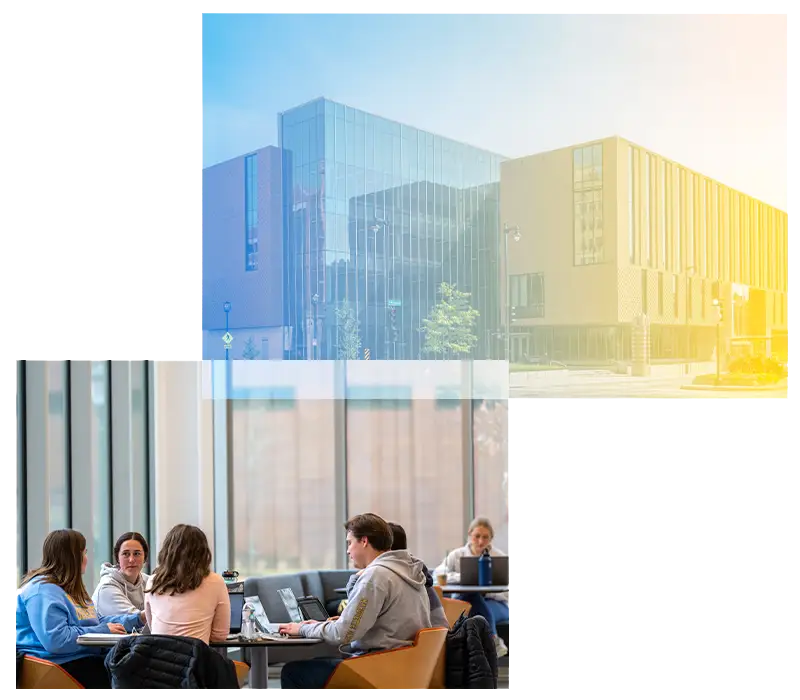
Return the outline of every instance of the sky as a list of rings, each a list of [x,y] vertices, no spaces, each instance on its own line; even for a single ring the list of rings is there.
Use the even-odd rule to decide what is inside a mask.
[[[277,113],[321,96],[510,157],[520,157],[616,134],[771,205],[787,209],[787,23],[784,15],[638,15],[203,15],[203,161],[205,167],[277,142]]]

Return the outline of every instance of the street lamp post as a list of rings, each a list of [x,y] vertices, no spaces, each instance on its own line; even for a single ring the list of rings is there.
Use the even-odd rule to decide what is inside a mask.
[[[506,288],[506,356],[507,362],[511,363],[510,350],[511,318],[510,289],[509,256],[509,248],[508,240],[510,235],[514,237],[514,241],[518,242],[521,237],[520,231],[518,226],[509,226],[506,222],[503,228],[505,243],[505,257],[504,262],[505,266]]]
[[[226,330],[225,334],[223,338],[225,345],[225,356],[226,362],[229,358],[229,351],[231,347],[231,342],[232,338],[229,333],[229,313],[231,309],[231,303],[227,300],[223,305],[223,309],[225,314],[226,320]]]

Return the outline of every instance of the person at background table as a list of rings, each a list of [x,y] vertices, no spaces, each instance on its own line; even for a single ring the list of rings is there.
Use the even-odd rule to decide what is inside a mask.
[[[79,531],[64,529],[50,532],[44,540],[41,565],[26,575],[17,594],[16,617],[16,650],[59,665],[86,689],[111,689],[110,679],[103,662],[107,649],[99,647],[80,646],[77,640],[80,635],[91,633],[124,634],[143,624],[144,613],[113,615],[99,615],[84,585],[82,577],[87,565],[86,539]]]
[[[211,641],[225,641],[230,630],[230,600],[226,584],[220,575],[210,570],[212,557],[205,533],[195,526],[180,524],[172,528],[166,535],[159,551],[157,566],[149,580],[145,596],[145,610],[147,622],[152,634],[185,636],[201,639],[207,644]]]
[[[149,548],[145,538],[139,532],[126,532],[117,539],[113,552],[114,563],[103,563],[101,567],[101,576],[92,598],[99,613],[104,615],[140,612],[144,610],[144,598],[146,585],[150,577],[141,571],[148,560]]]
[[[433,586],[433,579],[432,575],[424,563],[409,553],[411,561],[419,563],[422,567],[422,571],[426,579],[425,584],[429,601],[431,625],[433,627],[449,627],[442,603]],[[408,550],[406,533],[403,527],[393,522],[387,522],[392,532],[392,540],[391,551]],[[350,577],[346,587],[347,598],[349,599],[350,594],[358,579],[366,569],[362,569]],[[347,602],[345,599],[339,607],[339,613],[343,611]]]
[[[502,551],[493,547],[494,530],[488,518],[476,517],[469,526],[467,544],[450,552],[436,569],[435,574],[446,574],[449,580],[455,580],[460,574],[460,561],[463,556],[479,556],[488,548],[490,556],[506,556]],[[471,604],[470,616],[482,615],[489,624],[497,651],[498,657],[506,655],[509,651],[503,640],[497,635],[497,624],[509,622],[508,593],[494,593],[486,594],[474,593],[462,594],[453,596]]]

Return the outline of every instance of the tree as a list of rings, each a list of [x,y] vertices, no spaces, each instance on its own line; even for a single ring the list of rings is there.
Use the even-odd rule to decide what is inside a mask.
[[[244,350],[243,348],[242,358],[246,360],[253,360],[257,359],[260,354],[260,351],[256,349],[254,337],[250,336],[245,343]]]
[[[337,343],[337,354],[339,359],[359,359],[359,351],[361,347],[361,341],[359,328],[360,324],[349,304],[343,302],[336,308],[335,312],[338,324]]]
[[[479,341],[473,330],[480,312],[470,306],[470,293],[460,291],[453,285],[443,281],[440,287],[441,299],[433,308],[428,318],[424,319],[421,330],[425,336],[423,351],[448,358],[468,355]]]

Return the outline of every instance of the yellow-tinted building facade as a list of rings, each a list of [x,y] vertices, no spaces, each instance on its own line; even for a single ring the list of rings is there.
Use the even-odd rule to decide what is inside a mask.
[[[520,241],[509,241],[510,298],[512,310],[512,359],[529,358],[591,363],[630,359],[632,325],[644,313],[650,328],[650,358],[710,360],[714,356],[718,321],[723,356],[741,349],[780,355],[786,354],[788,265],[787,248],[788,214],[621,138],[615,137],[504,162],[501,166],[501,220],[520,228]],[[714,302],[716,297],[722,309],[722,322]]]

